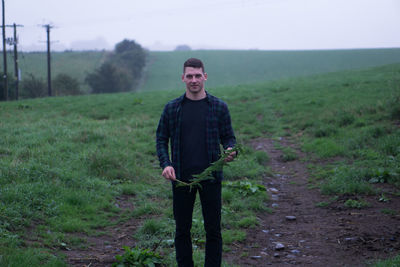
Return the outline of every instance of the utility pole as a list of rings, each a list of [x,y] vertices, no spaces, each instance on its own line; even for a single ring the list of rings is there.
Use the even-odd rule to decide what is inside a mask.
[[[51,78],[51,62],[50,45],[50,29],[54,27],[49,24],[45,25],[42,26],[45,27],[47,32],[47,58],[48,76],[48,96],[52,96]]]
[[[5,25],[5,27],[13,27],[14,29],[14,37],[12,38],[7,38],[6,41],[7,44],[13,46],[14,48],[14,67],[16,83],[15,86],[16,100],[18,100],[19,96],[19,83],[20,75],[19,77],[18,59],[18,55],[17,48],[18,40],[16,28],[19,27],[23,27],[23,25],[18,25],[15,23],[12,24],[14,25]]]
[[[23,25],[18,25],[14,23],[13,25],[14,31],[14,37],[13,41],[14,49],[14,67],[16,83],[16,89],[15,87],[16,93],[16,100],[18,100],[19,96],[19,82],[20,78],[18,64],[18,58],[17,45],[18,43],[17,32],[16,28],[19,27],[23,27]]]
[[[7,101],[8,99],[8,93],[7,70],[6,45],[5,26],[5,5],[4,0],[2,0],[2,27],[3,45],[3,60],[4,72],[3,76],[4,86],[4,91],[3,98],[4,96],[4,101]]]

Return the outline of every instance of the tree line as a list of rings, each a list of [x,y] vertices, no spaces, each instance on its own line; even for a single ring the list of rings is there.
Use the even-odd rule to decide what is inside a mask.
[[[141,45],[132,40],[125,39],[117,44],[112,52],[108,56],[101,66],[92,72],[87,74],[85,78],[85,82],[90,88],[89,93],[97,94],[100,93],[111,93],[132,91],[138,88],[146,62],[147,56],[147,52],[143,49]],[[28,74],[21,82],[19,88],[19,98],[31,98],[44,97],[48,95],[48,90],[47,83],[43,78],[39,78],[32,74]],[[53,96],[58,96],[77,95],[86,93],[81,90],[80,82],[75,78],[65,73],[60,73],[52,79]],[[14,75],[8,75],[8,93],[9,99],[15,99],[16,95],[15,90],[16,83]],[[0,83],[0,99],[4,99],[4,85],[2,80]]]

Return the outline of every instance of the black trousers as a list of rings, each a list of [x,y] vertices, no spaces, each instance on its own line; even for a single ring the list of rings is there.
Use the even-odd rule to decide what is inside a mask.
[[[201,190],[193,188],[190,192],[189,187],[177,187],[173,184],[173,207],[174,217],[176,224],[175,243],[176,255],[176,259],[179,267],[193,267],[191,232],[193,210],[197,192],[199,192],[206,235],[205,262],[205,267],[216,267],[221,266],[222,250],[221,221],[221,182],[209,181],[203,181]]]

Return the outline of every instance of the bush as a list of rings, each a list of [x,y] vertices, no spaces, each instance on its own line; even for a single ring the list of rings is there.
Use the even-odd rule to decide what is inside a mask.
[[[92,89],[92,93],[107,93],[122,92],[127,91],[131,88],[130,79],[129,75],[123,70],[116,67],[113,63],[107,62],[103,64],[94,73],[88,74],[85,80],[89,85]]]
[[[57,75],[53,81],[53,87],[55,91],[55,95],[58,96],[74,95],[78,95],[81,94],[80,86],[78,80],[66,74],[61,73]]]
[[[16,98],[16,94],[15,90],[16,86],[15,84],[16,80],[14,76],[15,75],[8,74],[7,84],[8,86],[8,100],[12,100]],[[5,100],[4,91],[4,81],[3,74],[1,74],[0,77],[0,100]]]
[[[21,92],[20,94],[22,98],[33,98],[44,97],[48,95],[48,88],[47,84],[44,80],[40,78],[36,78],[33,74],[29,74],[27,79],[24,79],[21,83]]]
[[[94,72],[87,75],[85,81],[92,89],[92,93],[108,93],[129,91],[136,88],[138,86],[146,60],[146,54],[143,48],[138,44],[133,41],[126,39],[116,45],[115,52],[111,54],[107,61],[101,65],[101,67]]]

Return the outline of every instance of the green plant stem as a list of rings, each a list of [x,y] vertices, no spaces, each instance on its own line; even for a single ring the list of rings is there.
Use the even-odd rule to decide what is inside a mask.
[[[213,163],[201,173],[196,175],[193,175],[194,179],[189,182],[186,182],[176,179],[177,185],[177,187],[185,186],[189,186],[190,190],[195,186],[202,188],[200,182],[207,180],[210,180],[215,179],[212,175],[213,172],[218,171],[222,171],[224,166],[230,163],[226,161],[226,159],[232,152],[236,152],[237,156],[242,150],[241,145],[236,145],[235,147],[229,150],[225,150],[219,160],[218,160]]]

